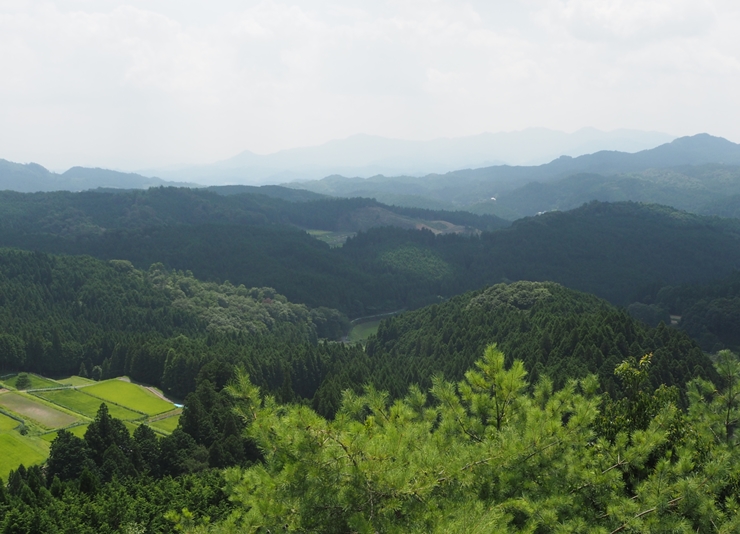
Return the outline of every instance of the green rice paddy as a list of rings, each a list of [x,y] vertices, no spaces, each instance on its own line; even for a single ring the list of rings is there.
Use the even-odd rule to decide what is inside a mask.
[[[10,471],[15,469],[21,464],[28,466],[43,462],[48,455],[48,450],[43,441],[37,439],[33,440],[23,436],[15,432],[8,432],[6,433],[0,433],[0,468],[0,477],[6,480]]]
[[[35,395],[63,407],[91,418],[95,417],[101,404],[105,401],[87,394],[83,390],[69,389],[36,392]],[[142,418],[145,415],[114,404],[107,403],[109,413],[112,417],[123,420],[130,420]]]
[[[180,415],[179,413],[172,416],[147,423],[152,428],[163,432],[168,434],[172,432],[176,429],[179,422]]]
[[[60,387],[61,384],[53,380],[29,373],[28,376],[30,380],[31,384],[28,389],[36,389]],[[3,381],[3,385],[9,386],[16,389],[16,382],[18,377],[17,375]]]
[[[95,396],[107,401],[116,403],[151,416],[169,411],[175,408],[173,404],[160,398],[153,393],[141,387],[131,383],[116,379],[112,379],[84,388],[84,392]]]
[[[75,436],[83,439],[89,425],[85,424],[83,425],[79,425],[67,428],[66,430],[73,434]],[[41,439],[50,443],[57,437],[58,432],[56,430],[55,432],[51,432],[41,435]]]
[[[162,418],[149,424],[160,434],[170,434],[177,426],[180,413],[173,404],[157,396],[146,388],[121,380],[110,380],[103,382],[95,382],[79,377],[65,378],[58,382],[31,374],[32,389],[53,388],[31,393],[8,391],[0,394],[0,407],[25,421],[27,435],[22,435],[18,432],[21,422],[0,412],[0,477],[6,479],[9,472],[22,464],[28,466],[40,463],[46,460],[51,442],[56,438],[59,429],[65,428],[75,436],[83,438],[90,421],[95,418],[100,404],[106,402],[111,416],[124,421],[131,434],[147,416],[158,416]],[[15,375],[3,383],[13,388]],[[63,385],[76,386],[63,389]]]
[[[0,432],[5,431],[9,431],[14,429],[20,425],[20,422],[12,418],[0,413]]]
[[[84,386],[94,384],[96,382],[90,379],[77,376],[72,376],[58,380],[56,381],[63,385],[76,386]]]

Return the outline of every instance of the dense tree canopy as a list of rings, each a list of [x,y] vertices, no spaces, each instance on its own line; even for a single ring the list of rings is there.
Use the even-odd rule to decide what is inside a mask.
[[[570,212],[555,212],[516,221],[511,227],[472,235],[435,235],[431,232],[390,227],[370,229],[349,240],[343,247],[332,249],[295,226],[334,230],[349,211],[374,207],[373,200],[352,199],[294,203],[252,195],[219,196],[212,193],[177,189],[115,194],[101,194],[107,202],[98,203],[93,193],[60,193],[49,208],[47,196],[23,196],[23,202],[7,201],[0,208],[9,213],[0,225],[0,245],[35,249],[53,253],[88,254],[107,260],[126,259],[143,271],[159,261],[168,269],[191,271],[200,279],[249,287],[272,287],[292,301],[315,307],[335,308],[354,318],[404,308],[417,308],[469,290],[509,280],[549,280],[626,305],[639,300],[647,287],[703,282],[729,274],[740,262],[737,220],[700,217],[668,208],[630,203],[590,203]],[[486,230],[494,227],[479,224],[460,213],[445,218],[462,226]],[[444,214],[419,212],[417,216],[436,217]],[[400,207],[396,215],[410,216]]]
[[[392,403],[386,394],[369,386],[361,396],[346,392],[336,419],[327,422],[304,406],[281,406],[270,398],[263,399],[244,374],[230,391],[242,401],[241,414],[249,422],[248,431],[265,455],[264,463],[245,469],[234,468],[226,472],[231,498],[239,508],[226,523],[202,531],[374,532],[735,532],[740,526],[738,499],[739,457],[736,453],[737,390],[740,368],[734,355],[724,354],[716,366],[726,383],[721,391],[700,378],[689,384],[690,404],[686,413],[661,396],[643,425],[627,424],[609,439],[598,432],[600,405],[598,380],[592,375],[568,382],[559,390],[544,376],[529,390],[521,360],[506,366],[504,354],[491,345],[462,382],[455,384],[436,376],[428,395],[413,386],[405,397]],[[639,383],[639,366],[624,365],[634,369]]]

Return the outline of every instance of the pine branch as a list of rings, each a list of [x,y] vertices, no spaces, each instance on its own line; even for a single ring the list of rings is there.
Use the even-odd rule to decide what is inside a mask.
[[[643,511],[634,516],[634,519],[639,519],[656,511],[658,507],[654,507]],[[676,498],[672,500],[667,503],[668,507],[673,507],[684,498],[682,496]],[[625,523],[619,527],[611,532],[610,534],[615,534],[623,530],[629,526]]]

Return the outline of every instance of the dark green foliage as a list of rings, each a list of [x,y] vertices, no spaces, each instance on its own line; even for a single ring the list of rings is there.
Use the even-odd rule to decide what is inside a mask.
[[[670,324],[671,321],[670,316],[666,310],[654,304],[649,305],[638,302],[630,304],[627,308],[627,312],[636,319],[652,327],[657,327],[661,322],[665,324]]]
[[[244,437],[245,423],[234,414],[234,399],[218,386],[206,378],[207,374],[203,372],[196,390],[187,396],[178,427],[193,439],[194,443],[208,449],[208,466],[213,467],[224,467],[234,465],[242,465],[246,462],[252,462],[259,459],[259,455],[253,443]],[[290,376],[289,371],[286,376]]]
[[[76,480],[63,481],[57,476],[47,485],[38,468],[21,468],[9,475],[15,487],[0,499],[0,533],[33,533],[70,532],[86,534],[129,532],[169,533],[173,531],[173,523],[164,517],[167,513],[187,509],[199,520],[216,521],[223,520],[232,508],[222,489],[224,481],[218,472],[210,471],[173,478],[169,477],[159,478],[143,477],[123,479],[117,478],[102,484],[94,472],[86,468]]]
[[[263,464],[227,471],[230,497],[238,505],[232,523],[202,528],[196,532],[274,531],[305,532],[599,532],[735,532],[739,529],[737,437],[740,366],[734,354],[721,353],[715,372],[724,379],[722,388],[698,378],[689,383],[688,409],[677,409],[675,394],[664,388],[654,391],[642,389],[652,364],[650,356],[622,362],[616,369],[626,393],[625,402],[602,411],[604,398],[597,394],[599,382],[592,374],[556,389],[547,377],[529,385],[522,361],[507,362],[503,353],[492,344],[458,383],[436,376],[428,394],[413,386],[403,398],[391,401],[388,394],[368,386],[361,395],[346,391],[335,419],[329,422],[303,406],[281,406],[266,398],[241,374],[230,391],[242,402],[241,415],[249,421],[248,431],[266,454]]]
[[[314,406],[322,413],[331,413],[325,406],[338,407],[339,391],[348,388],[358,391],[363,384],[370,383],[398,398],[412,383],[429,388],[433,376],[440,372],[448,379],[459,380],[488,344],[495,343],[511,358],[523,361],[533,380],[546,375],[559,387],[572,379],[596,373],[603,388],[615,398],[623,396],[625,391],[612,372],[620,362],[630,357],[639,358],[648,353],[654,353],[648,378],[653,390],[662,384],[681,386],[695,376],[716,378],[711,362],[685,334],[664,325],[651,329],[598,298],[573,291],[552,283],[517,282],[459,296],[445,303],[410,312],[382,321],[376,335],[368,340],[364,357],[353,360],[331,372],[323,383],[314,401]]]
[[[335,310],[326,308],[311,310],[304,306],[293,304],[270,288],[247,288],[224,284],[204,284],[186,273],[172,273],[155,264],[147,273],[135,270],[127,261],[102,262],[88,257],[69,257],[7,250],[0,252],[0,291],[4,304],[0,309],[0,358],[7,369],[22,369],[52,375],[90,371],[95,380],[127,374],[136,380],[161,386],[170,394],[182,398],[195,389],[196,379],[202,368],[211,362],[212,381],[223,387],[235,363],[244,366],[266,390],[277,389],[284,383],[284,369],[303,382],[295,390],[302,396],[311,398],[326,372],[334,349],[322,344],[313,349],[319,335],[343,336],[349,326],[346,317]]]
[[[31,387],[31,380],[27,373],[19,373],[16,379],[15,384],[16,389],[23,390],[27,389]]]
[[[664,316],[669,313],[676,319],[678,328],[684,331],[697,341],[705,351],[716,352],[724,348],[736,350],[740,347],[740,273],[736,271],[727,277],[704,285],[663,286],[659,284],[646,287],[640,298],[644,302],[650,303],[649,307]],[[638,302],[629,306],[630,314],[636,307],[643,308],[648,305]]]
[[[504,227],[509,224],[495,216],[483,216],[462,212],[447,212],[400,208],[384,205],[368,198],[335,199],[321,198],[304,202],[294,202],[253,192],[239,194],[221,195],[203,189],[171,188],[160,187],[146,190],[131,190],[112,193],[95,191],[22,194],[9,191],[0,192],[0,211],[4,216],[0,228],[7,232],[18,231],[28,234],[48,234],[60,236],[69,240],[90,239],[112,230],[141,228],[166,225],[251,225],[284,224],[314,229],[355,231],[362,228],[353,227],[352,216],[356,211],[365,208],[381,209],[389,213],[421,220],[445,220],[452,223],[484,230]]]
[[[102,367],[98,365],[97,365],[92,368],[91,378],[96,381],[100,381],[102,377]],[[155,375],[157,374],[153,373],[149,375],[147,376],[157,376]]]
[[[740,246],[734,237],[740,229],[736,221],[698,217],[666,208],[628,203],[614,204],[593,203],[567,213],[552,213],[516,222],[513,227],[476,236],[440,235],[398,228],[370,229],[335,250],[294,227],[298,226],[334,230],[356,223],[346,214],[366,210],[384,210],[396,217],[441,217],[466,227],[490,228],[494,226],[466,215],[390,210],[364,198],[293,203],[257,195],[220,196],[209,192],[180,189],[154,189],[146,192],[22,195],[7,193],[4,203],[0,197],[0,211],[7,215],[0,224],[0,244],[71,254],[90,254],[103,259],[126,259],[142,270],[159,261],[169,269],[189,270],[202,279],[258,287],[273,287],[293,301],[311,306],[335,308],[354,318],[404,308],[416,308],[465,291],[506,280],[551,280],[626,305],[639,299],[635,294],[646,285],[693,283],[728,274],[740,261]]]
[[[94,468],[94,464],[91,456],[91,452],[86,442],[82,439],[63,429],[58,431],[57,436],[51,445],[49,458],[46,464],[46,472],[47,480],[51,481],[56,479],[64,481],[77,479],[85,468]]]
[[[171,532],[172,524],[164,517],[187,508],[194,518],[209,520],[221,517],[231,508],[221,491],[222,479],[208,466],[225,467],[248,464],[256,457],[256,450],[243,435],[244,422],[233,413],[234,399],[217,390],[204,378],[195,393],[188,396],[188,404],[179,427],[168,437],[158,438],[147,425],[139,425],[132,437],[122,422],[109,416],[106,404],[102,404],[95,419],[89,426],[83,440],[64,430],[60,430],[51,445],[50,456],[43,471],[39,466],[21,467],[9,474],[8,492],[0,482],[0,532],[103,532],[128,531]],[[210,451],[203,445],[202,441],[211,442]]]
[[[132,449],[131,437],[123,422],[110,416],[106,403],[101,403],[95,419],[88,427],[84,439],[91,457],[97,466],[101,468],[108,458],[118,462],[121,458],[110,450],[112,449],[124,452],[124,456],[130,456]]]

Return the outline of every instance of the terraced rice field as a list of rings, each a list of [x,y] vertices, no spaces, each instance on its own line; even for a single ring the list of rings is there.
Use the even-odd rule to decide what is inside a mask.
[[[14,432],[0,433],[0,462],[0,477],[6,480],[8,475],[11,470],[17,469],[20,464],[28,466],[43,462],[48,455],[48,450],[42,444],[43,442],[24,437]]]
[[[162,418],[151,423],[152,428],[162,434],[170,434],[177,426],[181,411],[172,404],[143,387],[121,380],[110,380],[103,382],[95,382],[78,377],[65,378],[58,382],[30,374],[33,388],[55,387],[74,384],[76,388],[48,389],[31,393],[8,391],[0,393],[0,407],[24,420],[28,424],[29,435],[21,435],[17,430],[21,422],[0,412],[0,476],[7,480],[9,471],[17,468],[21,463],[28,466],[44,462],[48,456],[50,443],[58,436],[58,429],[65,428],[75,436],[83,438],[91,420],[95,418],[100,405],[105,401],[111,416],[124,421],[126,428],[132,433],[148,417],[158,417]],[[7,383],[11,388],[16,377],[11,377]]]
[[[32,374],[28,374],[29,380],[30,378],[31,385],[28,389],[35,389],[48,388],[59,387],[62,385],[55,381],[36,375]],[[8,379],[3,382],[6,385],[17,389],[16,387],[17,375],[13,377]]]
[[[96,382],[90,379],[77,376],[72,376],[58,380],[56,381],[63,385],[76,386],[81,386],[90,385]]]
[[[165,418],[154,421],[147,423],[152,428],[169,434],[176,429],[179,422],[180,414],[178,414]]]
[[[0,413],[0,431],[9,431],[14,429],[21,424],[20,422],[12,418]]]
[[[77,437],[84,438],[84,435],[89,425],[85,424],[83,425],[79,425],[66,429],[71,433]],[[56,438],[58,432],[49,432],[41,436],[42,439],[50,443]]]
[[[83,390],[69,389],[36,392],[35,395],[70,410],[91,418],[95,417],[101,404],[105,401],[87,394]],[[110,415],[115,418],[123,420],[133,420],[143,418],[143,414],[136,412],[115,404],[108,403],[107,405]]]
[[[24,418],[30,419],[44,427],[52,429],[68,426],[79,420],[77,418],[60,410],[55,409],[39,400],[26,394],[22,394],[11,392],[0,394],[0,405]]]
[[[84,388],[84,392],[108,401],[123,405],[133,410],[139,411],[151,416],[163,413],[172,410],[175,406],[171,403],[166,401],[147,390],[134,384],[120,380],[112,379]]]

